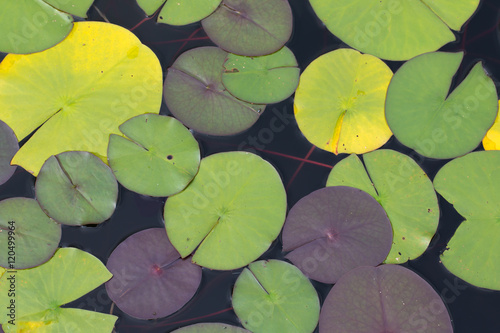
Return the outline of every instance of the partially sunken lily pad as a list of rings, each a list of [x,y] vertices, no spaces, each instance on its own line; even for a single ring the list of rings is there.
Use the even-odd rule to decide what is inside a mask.
[[[113,275],[112,279],[106,283],[106,289],[110,298],[124,312],[133,317],[141,319],[154,319],[167,316],[177,311],[193,297],[201,281],[201,268],[187,260],[183,260],[168,239],[164,228],[152,228],[135,233],[117,246],[108,259],[107,266]]]
[[[461,223],[447,246],[447,250],[442,254],[441,259],[446,268],[460,278],[474,285],[484,288],[500,290],[500,244],[498,240],[500,236],[500,151],[484,151],[471,153],[448,163],[439,171],[434,180],[435,188],[466,220]]]
[[[289,212],[282,234],[283,251],[292,251],[285,256],[307,276],[312,279],[328,284],[335,283],[345,273],[359,266],[376,266],[385,260],[391,248],[392,242],[392,231],[391,224],[384,210],[376,200],[364,191],[350,187],[336,186],[318,190],[301,199]]]
[[[408,260],[417,258],[426,250],[437,228],[439,220],[439,208],[435,191],[431,182],[425,173],[414,160],[403,154],[390,150],[378,150],[373,152],[363,155],[364,165],[356,155],[351,155],[335,165],[331,172],[327,181],[327,186],[335,186],[340,185],[358,188],[372,195],[384,208],[391,222],[393,231],[393,244],[390,252],[385,261],[387,263],[403,263]]]
[[[88,152],[66,152],[49,158],[41,169],[35,185],[36,198],[46,213],[56,221],[63,224],[72,225],[97,224],[109,219],[115,210],[118,194],[118,184],[110,168],[94,155]]]
[[[17,167],[10,165],[12,159],[17,152],[19,148],[18,142],[16,137],[14,133],[10,127],[2,121],[0,119],[0,185],[4,184],[14,173]]]
[[[198,174],[185,190],[167,199],[164,211],[165,225],[169,239],[184,259],[195,250],[192,262],[211,269],[230,270],[245,266],[256,259],[269,248],[272,241],[278,236],[285,220],[286,208],[286,194],[280,177],[273,166],[258,156],[247,152],[228,152],[215,154],[202,159]]]
[[[499,112],[492,127],[489,129],[486,135],[483,139],[482,143],[485,150],[500,150],[500,112]],[[500,100],[499,103],[500,105]]]
[[[229,92],[234,96],[242,100],[252,103],[268,104],[280,102],[293,94],[298,85],[300,70],[294,55],[290,49],[284,46],[281,50],[269,55],[254,57],[239,56],[234,54],[229,54],[224,66],[224,71],[222,77],[222,82]]]
[[[333,286],[322,307],[319,323],[319,333],[337,332],[341,333],[348,332],[364,333],[383,332],[415,332],[438,333],[452,333],[453,329],[447,309],[441,298],[428,283],[415,273],[403,267],[396,265],[384,265],[377,267],[359,267],[347,273]]]
[[[291,9],[287,0],[268,0],[264,1],[258,0],[223,0],[221,5],[213,14],[202,20],[202,24],[203,28],[212,41],[224,50],[236,54],[248,56],[257,56],[269,54],[275,52],[284,46],[291,36],[293,20]]]
[[[3,246],[4,250],[0,252],[0,266],[10,269],[23,269],[37,266],[47,261],[54,253],[58,247],[61,236],[61,226],[48,217],[42,210],[36,200],[28,198],[11,198],[0,201],[0,239]]]
[[[175,118],[151,114],[136,116],[121,125],[120,130],[125,136],[111,135],[108,150],[108,156],[109,164],[118,181],[124,186],[130,190],[141,194],[153,196],[168,196],[180,192],[193,178],[197,172],[200,161],[200,150],[197,142],[189,131]]]
[[[436,52],[417,57],[407,62],[396,72],[387,92],[386,111],[387,122],[397,139],[405,145],[415,150],[423,156],[442,159],[455,157],[468,153],[477,147],[495,120],[498,108],[498,98],[495,85],[490,77],[485,73],[481,63],[476,64],[463,82],[449,95],[450,85],[463,57],[463,53],[450,53]]]
[[[249,128],[257,121],[266,106],[247,103],[237,99],[227,92],[222,83],[221,78],[223,70],[223,65],[228,53],[216,47],[200,47],[188,51],[182,54],[168,70],[164,88],[164,94],[166,104],[173,115],[188,127],[198,132],[213,135],[229,135],[238,133]]]
[[[245,329],[230,325],[221,323],[200,323],[177,329],[171,333],[222,333],[220,332],[229,333],[250,333]]]
[[[302,333],[312,333],[317,325],[319,316],[320,306],[317,293],[309,280],[294,266],[283,261],[275,260],[266,261],[262,260],[253,263],[243,270],[235,283],[232,300],[233,307],[243,326],[254,333],[273,332]]]

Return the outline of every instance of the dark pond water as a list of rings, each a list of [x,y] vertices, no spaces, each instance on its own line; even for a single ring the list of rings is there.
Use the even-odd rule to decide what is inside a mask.
[[[239,135],[225,138],[211,137],[195,134],[205,156],[218,152],[249,148],[257,148],[257,153],[274,165],[280,173],[287,190],[289,208],[306,195],[324,186],[331,167],[347,155],[336,156],[312,147],[300,132],[293,118],[293,98],[271,106],[251,129]],[[427,251],[419,258],[404,265],[422,276],[441,294],[451,314],[456,333],[480,332],[485,333],[500,332],[500,292],[494,292],[473,287],[450,274],[439,261],[439,255],[444,249],[462,219],[444,199],[440,197],[441,217],[438,231]],[[76,307],[108,313],[112,312],[119,317],[115,332],[169,332],[179,327],[204,321],[223,322],[239,325],[239,321],[232,310],[230,297],[233,285],[241,270],[220,272],[204,269],[201,287],[193,299],[175,315],[155,321],[140,321],[123,314],[117,307],[113,307],[103,286],[67,306]],[[105,263],[113,249],[122,241],[133,233],[147,228],[163,226],[162,213],[165,198],[149,198],[121,188],[117,210],[110,220],[96,227],[63,227],[62,246],[73,246],[89,252]],[[458,41],[443,47],[447,51],[465,50],[466,54],[464,62],[456,78],[455,84],[461,81],[475,62],[481,60],[498,85],[500,77],[500,36],[499,32],[500,4],[498,0],[483,0],[480,9],[466,26],[465,32],[457,34]],[[313,12],[307,0],[289,0],[294,14],[294,33],[288,45],[295,54],[302,70],[319,55],[346,45],[329,33]],[[165,72],[181,52],[198,46],[212,45],[198,23],[181,28],[156,24],[152,19],[132,29],[134,33],[157,54]],[[89,12],[90,20],[108,21],[131,29],[144,19],[144,14],[133,0],[97,0]],[[34,197],[34,178],[19,168],[11,180],[0,187],[0,199],[17,196]],[[393,137],[383,148],[393,149],[413,157],[432,179],[447,160],[436,160],[424,158],[403,146]],[[283,259],[279,238],[261,258]],[[322,302],[332,286],[314,282]],[[390,62],[389,66],[394,70],[401,66],[401,62]],[[278,125],[279,130],[271,131],[271,122]],[[161,113],[167,115],[168,111],[163,104]]]

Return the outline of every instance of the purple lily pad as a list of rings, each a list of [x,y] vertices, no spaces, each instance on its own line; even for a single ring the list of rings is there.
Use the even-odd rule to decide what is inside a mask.
[[[175,312],[185,305],[195,294],[200,284],[202,271],[200,267],[191,263],[189,258],[183,260],[168,239],[164,228],[154,228],[144,230],[134,234],[118,245],[109,258],[107,265],[108,270],[113,274],[113,278],[105,284],[109,297],[122,311],[133,317],[141,319],[154,319],[167,316]]]
[[[10,165],[11,160],[17,152],[19,148],[17,138],[13,131],[7,124],[0,120],[0,185],[4,184],[14,173],[17,167]]]
[[[381,205],[366,192],[351,187],[335,186],[318,190],[301,199],[290,211],[284,226],[282,237],[283,245],[283,251],[292,251],[285,256],[307,276],[312,279],[325,283],[335,283],[342,275],[359,266],[375,266],[384,261],[390,251],[393,237],[391,223]]]
[[[218,333],[222,332],[229,333],[251,333],[247,330],[239,327],[221,323],[199,323],[193,325],[187,326],[176,330],[171,333]]]
[[[334,286],[325,300],[320,316],[319,325],[319,333],[326,333],[333,332],[344,333],[351,332],[362,333],[385,332],[401,332],[452,333],[453,329],[447,308],[438,294],[427,282],[415,273],[403,267],[395,265],[383,265],[378,267],[359,267],[342,276]]]

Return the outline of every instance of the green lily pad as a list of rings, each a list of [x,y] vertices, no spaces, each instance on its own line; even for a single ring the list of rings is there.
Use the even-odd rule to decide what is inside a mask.
[[[4,184],[5,182],[9,180],[14,173],[17,167],[11,165],[10,163],[12,159],[17,152],[19,148],[18,142],[16,137],[14,133],[10,127],[2,121],[0,119],[0,185]]]
[[[162,70],[156,55],[128,30],[112,24],[100,22],[77,22],[68,37],[58,45],[42,52],[25,55],[8,54],[0,64],[0,118],[12,128],[18,139],[22,140],[36,130],[32,137],[26,142],[15,156],[11,163],[21,166],[36,176],[44,162],[51,156],[66,151],[89,151],[100,157],[103,161],[107,162],[106,155],[109,133],[120,134],[118,126],[132,117],[144,113],[158,113],[161,103]]]
[[[35,186],[36,197],[44,211],[57,222],[69,225],[95,224],[103,222],[111,217],[115,209],[118,196],[118,184],[110,168],[94,155],[88,152],[65,152],[49,158],[42,167],[38,176]]]
[[[428,0],[416,1],[382,0],[378,1],[366,0],[309,0],[315,12],[331,32],[346,43],[362,52],[372,54],[383,59],[394,60],[406,60],[427,52],[435,51],[447,43],[456,40],[452,30],[460,30],[462,26],[476,10],[479,4],[479,0],[456,1],[450,0]]]
[[[256,259],[269,248],[272,242],[279,234],[284,223],[286,211],[286,194],[280,177],[273,166],[258,156],[247,152],[227,152],[212,155],[201,160],[198,174],[185,190],[167,199],[164,211],[165,225],[168,237],[183,258],[195,251],[192,261],[197,264],[211,269],[230,270],[245,266]]]
[[[61,236],[61,226],[48,217],[42,210],[36,200],[28,198],[9,198],[0,202],[0,238],[1,242],[4,246],[4,250],[0,252],[0,266],[10,269],[23,269],[37,266],[45,262],[50,259],[58,247]]]
[[[222,332],[229,333],[250,333],[245,329],[230,325],[221,323],[199,323],[181,328],[174,331],[171,333],[218,333]]]
[[[156,196],[170,196],[183,190],[196,174],[200,161],[200,150],[197,142],[189,131],[175,118],[153,114],[145,114],[133,118],[121,125],[120,129],[125,137],[111,134],[108,149],[108,156],[109,164],[118,181],[129,190],[145,195]]]
[[[87,12],[91,6],[94,0],[42,0],[54,7],[64,12],[77,16],[84,18],[87,18]]]
[[[62,308],[60,306],[75,300],[91,291],[106,281],[112,276],[103,264],[95,257],[85,252],[75,248],[62,248],[57,250],[53,257],[46,263],[37,267],[15,272],[7,271],[0,279],[0,304],[4,310],[11,302],[12,297],[8,297],[10,284],[14,281],[15,285],[15,325],[8,322],[13,319],[9,317],[7,311],[2,311],[0,318],[3,330],[7,333],[22,332],[68,332],[83,333],[87,332],[106,333],[111,332],[117,319],[116,316],[78,309]]]
[[[474,152],[453,160],[445,165],[437,174],[434,180],[434,185],[438,193],[442,195],[466,220],[461,223],[447,246],[447,250],[442,254],[441,259],[446,268],[460,278],[476,286],[489,289],[500,290],[500,281],[499,277],[500,267],[500,246],[498,239],[500,232],[500,174],[500,151],[484,151],[480,152]]]
[[[233,308],[245,328],[255,333],[268,332],[310,333],[314,331],[318,323],[320,308],[319,299],[316,291],[308,278],[303,275],[297,267],[283,261],[276,260],[262,261],[252,263],[242,271],[235,284],[232,299]]]
[[[385,261],[387,263],[396,263],[400,264],[420,256],[427,248],[437,228],[439,220],[439,208],[435,191],[431,182],[425,173],[414,160],[407,156],[398,152],[390,150],[378,150],[364,155],[363,156],[364,165],[356,155],[351,155],[335,165],[330,174],[327,181],[327,186],[351,186],[362,190],[373,196],[384,208],[391,222],[393,231],[393,242],[391,250]]]
[[[392,77],[392,72],[387,65],[378,58],[350,49],[339,49],[323,55],[313,61],[301,75],[299,85],[295,94],[294,107],[295,116],[298,125],[303,134],[311,143],[320,148],[337,154],[344,153],[363,153],[374,150],[385,144],[392,134],[385,120],[384,109],[387,88]]]
[[[137,0],[138,5],[145,11],[147,15],[152,15],[163,5],[164,5],[159,14],[158,22],[176,26],[185,25],[200,21],[214,12],[220,4],[222,0],[171,0],[167,1],[163,0]]]
[[[387,123],[399,141],[424,156],[438,159],[453,158],[468,153],[478,146],[494,122],[498,108],[498,98],[495,85],[485,72],[480,63],[476,64],[463,82],[449,95],[450,85],[463,57],[463,53],[449,53],[437,52],[419,56],[407,62],[397,71],[392,80],[387,93],[386,110]]]
[[[277,103],[287,98],[293,94],[298,85],[300,70],[298,64],[292,51],[285,46],[282,49],[272,54],[258,57],[249,57],[229,54],[224,66],[224,71],[222,75],[222,83],[233,96],[250,103],[266,104]]]

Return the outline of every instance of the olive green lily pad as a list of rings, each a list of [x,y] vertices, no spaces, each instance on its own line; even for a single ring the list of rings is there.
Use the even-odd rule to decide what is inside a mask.
[[[167,0],[169,1],[161,0],[137,0],[140,7],[145,11],[147,15],[151,15],[154,13],[164,4],[162,9],[159,14],[158,22],[177,26],[190,24],[202,20],[214,12],[220,4],[222,0]]]
[[[171,333],[218,333],[222,332],[227,333],[250,333],[245,329],[230,325],[221,323],[200,323],[188,326],[176,330]]]
[[[327,181],[327,186],[351,186],[362,190],[373,196],[384,208],[391,222],[393,231],[393,242],[391,250],[384,263],[403,263],[408,260],[417,258],[426,250],[437,228],[439,220],[439,208],[435,191],[431,182],[425,173],[414,160],[407,156],[398,152],[390,150],[378,150],[364,155],[363,156],[364,165],[356,155],[351,155],[335,165],[330,174]]]
[[[437,52],[422,55],[407,62],[396,72],[387,91],[386,114],[387,123],[399,141],[424,156],[438,159],[453,158],[468,153],[478,146],[494,122],[498,108],[498,98],[495,85],[485,72],[480,62],[476,64],[463,82],[449,95],[450,85],[463,57],[463,53],[451,53]]]
[[[42,0],[54,7],[64,12],[77,16],[84,18],[87,18],[87,12],[91,6],[94,0]]]
[[[19,148],[18,142],[16,137],[14,133],[10,127],[2,121],[0,119],[0,185],[4,184],[5,182],[9,180],[14,173],[17,167],[11,165],[10,163],[12,159],[17,152]]]
[[[144,195],[157,196],[169,196],[179,192],[186,187],[196,174],[200,161],[200,150],[197,142],[189,131],[175,118],[153,114],[147,114],[133,117],[119,127],[125,137],[111,134],[108,149],[108,158],[110,167],[120,183],[130,190]]]
[[[500,151],[488,151],[474,152],[453,160],[445,165],[437,174],[434,180],[434,185],[438,193],[442,195],[466,220],[461,223],[447,246],[447,250],[442,254],[441,259],[446,268],[460,278],[476,286],[489,289],[500,290],[500,245],[498,241],[500,234]]]
[[[490,128],[483,139],[482,143],[485,150],[500,150],[500,112],[499,112],[492,127]],[[500,106],[500,102],[499,100],[499,104]]]
[[[230,270],[245,266],[256,259],[269,248],[272,242],[279,234],[284,223],[286,210],[286,194],[280,177],[273,166],[258,156],[247,152],[227,152],[212,155],[201,160],[198,174],[185,190],[168,198],[165,205],[164,214],[166,231],[171,242],[183,258],[194,252],[192,262],[211,269]]]

